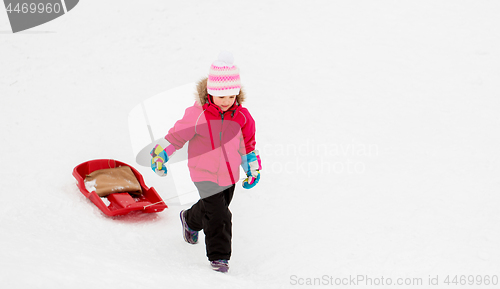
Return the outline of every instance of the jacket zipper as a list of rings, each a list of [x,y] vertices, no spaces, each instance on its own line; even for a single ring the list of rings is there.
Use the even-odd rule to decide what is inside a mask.
[[[222,135],[224,116],[224,112],[222,112],[221,115],[221,130],[219,134],[220,141],[220,145],[224,158],[224,162],[225,160],[226,164],[231,181],[234,185],[235,182],[234,177],[232,173],[230,165],[228,161],[228,157],[226,152],[224,148],[224,144],[222,142]]]
[[[223,124],[224,118],[224,114],[223,112],[219,114],[221,114],[221,131],[219,133],[219,138],[221,146],[222,146],[222,140],[221,135],[222,137]]]

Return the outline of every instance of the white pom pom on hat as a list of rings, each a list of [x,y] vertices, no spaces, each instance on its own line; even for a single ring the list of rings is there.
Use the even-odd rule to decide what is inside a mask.
[[[234,57],[232,53],[226,50],[222,50],[219,54],[219,58],[218,56],[217,59],[213,64],[219,66],[233,66],[234,61]]]
[[[207,90],[209,94],[213,96],[217,96],[238,95],[240,91],[241,87],[241,82],[239,73],[239,69],[234,65],[234,58],[231,52],[223,50],[219,54],[217,60],[213,62],[210,68],[208,77],[207,86]]]

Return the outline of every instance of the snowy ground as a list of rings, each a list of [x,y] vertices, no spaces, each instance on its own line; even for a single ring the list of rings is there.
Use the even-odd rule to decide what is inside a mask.
[[[181,288],[288,288],[322,277],[347,278],[358,275],[376,279],[421,278],[423,285],[404,288],[427,288],[429,276],[438,277],[441,286],[448,275],[500,275],[500,152],[500,80],[500,1],[152,1],[130,2],[116,1],[81,1],[69,14],[23,33],[11,34],[6,12],[0,14],[0,120],[1,138],[0,267],[0,282],[4,288]],[[106,217],[78,191],[71,173],[75,165],[91,159],[111,158],[134,164],[128,133],[127,114],[136,104],[158,93],[202,78],[221,48],[233,51],[249,96],[247,105],[258,124],[257,140],[263,160],[262,182],[249,192],[239,187],[231,207],[234,221],[233,253],[230,274],[218,274],[209,269],[203,245],[190,246],[183,241],[177,213],[188,205],[169,204],[170,208],[159,214],[139,214],[115,219]],[[345,287],[381,288],[362,282]],[[152,173],[144,176],[147,183],[157,177]],[[468,288],[493,288],[476,285]]]

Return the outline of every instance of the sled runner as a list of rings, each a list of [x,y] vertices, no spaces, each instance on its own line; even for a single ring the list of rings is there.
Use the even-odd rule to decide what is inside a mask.
[[[124,215],[132,211],[142,211],[146,213],[162,212],[167,206],[153,187],[149,188],[144,182],[142,175],[134,168],[122,162],[110,159],[99,159],[85,162],[75,167],[73,171],[73,175],[77,181],[77,185],[81,192],[89,199],[105,214],[109,216]],[[85,184],[85,178],[90,174],[98,170],[118,168],[118,167],[126,166],[130,168],[140,185],[142,193],[138,195],[131,196],[128,192],[123,192],[111,193],[105,197],[109,201],[109,205],[106,205],[101,197],[94,191],[89,192]]]

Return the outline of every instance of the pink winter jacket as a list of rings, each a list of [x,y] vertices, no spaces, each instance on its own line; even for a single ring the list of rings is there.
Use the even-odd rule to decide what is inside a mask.
[[[236,183],[239,179],[241,156],[255,150],[255,123],[248,110],[240,105],[244,100],[244,94],[242,90],[236,98],[235,104],[228,110],[224,112],[211,101],[206,90],[206,78],[198,83],[197,102],[192,106],[187,108],[182,119],[177,121],[165,137],[177,150],[183,147],[185,143],[189,141],[188,148],[188,165],[192,182],[210,181],[216,183],[220,186],[228,186]]]

